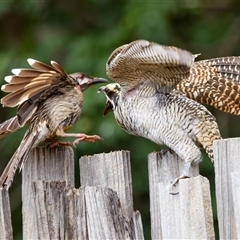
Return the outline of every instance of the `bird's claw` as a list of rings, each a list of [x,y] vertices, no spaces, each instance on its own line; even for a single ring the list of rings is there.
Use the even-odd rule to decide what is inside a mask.
[[[82,141],[93,142],[95,142],[99,140],[100,140],[104,139],[97,135],[93,135],[89,136],[91,135],[85,135],[84,133],[84,135],[80,137],[75,140],[74,141],[72,144],[75,148],[77,144]]]
[[[170,184],[169,194],[173,195],[177,195],[179,192],[180,191],[176,191],[173,189],[177,187],[177,184],[179,180],[179,178],[176,179],[172,182]]]
[[[180,176],[174,180],[174,181],[170,183],[170,187],[169,194],[174,195],[176,195],[180,192],[178,191],[174,191],[174,187],[175,189],[179,182],[179,180],[188,178],[191,177],[186,175],[182,175]]]
[[[165,148],[161,150],[161,154],[163,154],[163,155],[167,153],[168,151],[171,155],[172,154],[175,152],[170,148]]]

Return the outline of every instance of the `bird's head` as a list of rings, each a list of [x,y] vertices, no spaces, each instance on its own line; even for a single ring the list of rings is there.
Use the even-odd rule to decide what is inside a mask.
[[[117,105],[117,103],[119,98],[119,94],[121,90],[121,88],[119,84],[117,83],[110,83],[109,85],[103,86],[99,88],[99,92],[103,92],[105,95],[107,100],[106,101],[106,105],[104,111],[104,116],[111,111],[113,111]]]
[[[89,86],[99,83],[104,83],[108,82],[107,80],[103,78],[93,77],[90,76],[86,74],[82,73],[78,72],[80,73],[74,73],[70,75],[73,78],[77,81],[80,86],[82,91],[86,90]]]

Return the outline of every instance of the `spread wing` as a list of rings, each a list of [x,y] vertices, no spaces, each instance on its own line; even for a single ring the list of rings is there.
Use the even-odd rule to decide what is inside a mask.
[[[176,87],[177,90],[182,92],[188,97],[200,103],[210,105],[222,111],[227,112],[233,114],[240,114],[240,57],[239,56],[235,57],[225,57],[206,60],[196,62],[192,65],[189,78],[182,80]]]
[[[184,78],[188,77],[190,73],[190,68],[195,58],[195,55],[175,47],[164,46],[156,43],[143,40],[138,40],[122,46],[113,51],[108,60],[106,66],[107,75],[114,81],[125,87],[131,89],[141,83],[148,84],[156,84],[157,88],[166,87],[171,90]]]
[[[23,125],[29,120],[36,110],[37,106],[37,102],[43,100],[55,91],[62,84],[66,84],[66,80],[68,77],[67,73],[64,70],[57,62],[51,61],[51,66],[38,61],[33,59],[28,59],[28,63],[34,68],[32,69],[13,69],[12,71],[14,75],[5,77],[5,81],[9,82],[1,87],[2,91],[9,93],[9,94],[2,98],[1,101],[2,105],[5,106],[12,107],[19,106],[17,114],[18,120],[20,125]]]

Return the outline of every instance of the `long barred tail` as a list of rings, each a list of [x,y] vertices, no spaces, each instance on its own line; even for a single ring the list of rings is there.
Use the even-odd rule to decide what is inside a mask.
[[[199,61],[194,63],[194,65],[199,66],[199,65],[207,67],[211,67],[212,71],[217,74],[222,78],[226,78],[238,84],[240,84],[240,56],[232,56],[230,57],[223,57],[210,59]]]
[[[205,115],[203,120],[199,122],[199,126],[197,127],[198,131],[196,135],[197,136],[197,140],[201,147],[203,147],[208,155],[212,162],[214,162],[213,145],[214,140],[218,140],[222,139],[215,117],[209,112],[207,113],[208,110],[206,108],[206,115]]]
[[[204,143],[203,142],[203,147],[208,155],[212,162],[214,162],[213,146],[213,141],[216,140],[222,139],[221,138],[220,133],[218,132],[219,133],[213,136],[210,136],[209,140]]]
[[[206,149],[205,150],[212,162],[214,162],[214,156],[212,146],[208,146],[204,148]]]
[[[194,62],[190,70],[190,76],[187,78],[182,80],[176,87],[177,90],[185,94],[189,98],[203,104],[207,104],[212,106],[222,111],[233,114],[238,115],[240,114],[240,56],[236,57],[226,57],[211,59],[200,61]]]

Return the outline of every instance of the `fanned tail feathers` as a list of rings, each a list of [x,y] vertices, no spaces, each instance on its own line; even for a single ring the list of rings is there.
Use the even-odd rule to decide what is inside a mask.
[[[183,93],[188,97],[200,103],[210,105],[222,111],[233,114],[240,115],[240,57],[221,57],[223,58],[218,58],[194,62],[191,68],[191,72],[190,77],[181,81],[176,87],[177,90]]]

